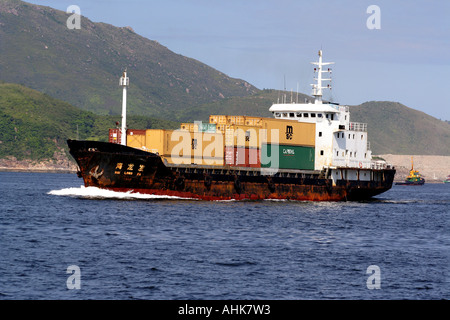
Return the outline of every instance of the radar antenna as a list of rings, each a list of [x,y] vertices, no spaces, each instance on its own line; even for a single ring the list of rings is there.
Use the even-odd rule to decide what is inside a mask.
[[[313,78],[318,82],[315,84],[311,84],[311,85],[313,89],[313,93],[312,93],[315,98],[315,103],[317,104],[321,104],[322,102],[322,89],[331,89],[331,85],[329,84],[326,86],[322,86],[322,81],[330,81],[333,79],[329,78],[322,78],[322,73],[327,73],[327,72],[331,74],[332,71],[329,67],[327,70],[323,70],[323,66],[334,64],[334,62],[322,62],[322,50],[319,50],[318,54],[319,56],[319,62],[312,62],[310,63],[317,66],[314,70],[315,74],[317,71],[317,78]]]

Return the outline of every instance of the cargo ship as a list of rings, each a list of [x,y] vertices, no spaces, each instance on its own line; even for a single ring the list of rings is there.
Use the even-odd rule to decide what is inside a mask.
[[[333,63],[322,61],[322,51],[319,51],[319,62],[312,62],[316,76],[312,85],[314,99],[304,103],[279,101],[270,107],[273,118],[265,117],[222,115],[211,115],[208,122],[182,123],[177,130],[148,129],[144,130],[126,128],[126,96],[129,79],[125,70],[119,82],[123,90],[122,113],[122,127],[110,129],[108,142],[68,140],[69,151],[79,165],[78,176],[83,179],[85,187],[96,187],[109,190],[207,200],[251,200],[280,199],[306,201],[339,201],[368,199],[389,190],[392,186],[396,169],[383,161],[373,161],[367,134],[367,124],[351,122],[349,107],[322,101],[322,91],[331,87],[322,83],[330,80],[322,76],[332,70],[324,67]]]
[[[405,181],[401,182],[397,182],[396,185],[409,185],[413,186],[420,185],[424,185],[425,181],[425,179],[420,175],[419,171],[415,170],[414,169],[413,157],[411,157],[411,169],[408,176],[406,177]]]

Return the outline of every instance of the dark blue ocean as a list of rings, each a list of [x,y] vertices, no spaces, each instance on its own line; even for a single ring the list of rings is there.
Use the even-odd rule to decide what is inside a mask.
[[[450,184],[427,184],[421,187],[396,186],[372,201],[358,202],[295,202],[291,201],[229,202],[206,202],[190,200],[137,197],[81,187],[83,181],[73,174],[21,173],[0,172],[0,300],[35,299],[106,299],[191,300],[265,299],[276,300],[343,299],[450,299],[450,227]]]

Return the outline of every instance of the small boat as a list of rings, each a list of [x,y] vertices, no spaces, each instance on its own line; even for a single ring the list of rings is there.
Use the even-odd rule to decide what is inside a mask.
[[[444,183],[450,183],[450,176],[449,174],[443,182]]]
[[[419,172],[420,171],[414,170],[413,159],[413,157],[411,157],[411,169],[409,175],[405,180],[404,182],[398,182],[394,184],[399,185],[422,185],[425,183],[425,179],[421,177],[421,176]]]

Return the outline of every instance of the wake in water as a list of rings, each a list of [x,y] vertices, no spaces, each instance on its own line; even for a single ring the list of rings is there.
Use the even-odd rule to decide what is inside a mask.
[[[118,192],[110,190],[101,189],[96,187],[87,187],[81,186],[78,188],[66,188],[59,190],[53,190],[48,192],[49,195],[64,196],[84,198],[91,199],[109,199],[132,200],[158,200],[165,199],[188,200],[194,200],[196,199],[178,197],[174,196],[157,195],[134,193],[130,192]]]

